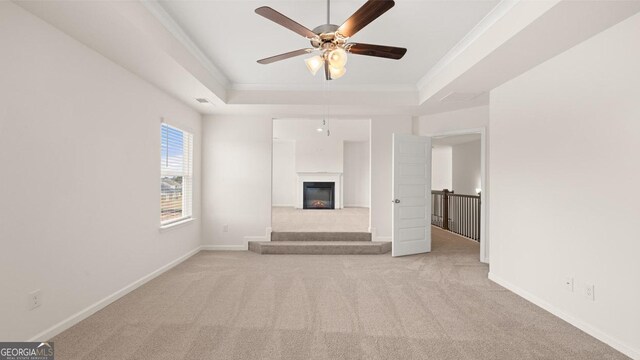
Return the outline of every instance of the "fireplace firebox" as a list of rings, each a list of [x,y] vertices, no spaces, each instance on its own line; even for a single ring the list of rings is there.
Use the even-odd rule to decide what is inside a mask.
[[[335,182],[303,182],[303,209],[335,209]]]

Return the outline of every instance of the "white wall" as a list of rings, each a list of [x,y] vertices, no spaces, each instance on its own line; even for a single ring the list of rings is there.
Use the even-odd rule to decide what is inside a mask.
[[[422,116],[418,119],[418,130],[420,135],[430,135],[459,130],[485,128],[489,126],[489,105],[482,106],[447,112]]]
[[[376,116],[371,119],[371,207],[370,215],[371,217],[371,226],[375,232],[376,240],[391,240],[392,204],[392,133],[407,134],[412,134],[412,117],[399,115],[397,116]]]
[[[370,143],[367,141],[344,141],[344,163],[343,183],[344,205],[347,207],[369,207],[370,203]]]
[[[453,145],[445,145],[432,148],[432,189],[437,190],[447,189],[452,190],[459,194],[476,195],[476,189],[481,188],[481,140]]]
[[[227,247],[242,248],[246,246],[247,236],[264,237],[267,229],[271,224],[272,121],[269,117],[219,116],[206,116],[203,121],[203,158],[202,162],[203,182],[206,186],[203,190],[202,206],[203,210],[203,244]],[[228,231],[224,232],[224,225],[228,225]]]
[[[636,190],[640,176],[640,140],[640,66],[640,15],[635,15],[494,90],[491,94],[491,169],[492,189],[491,212],[491,277],[633,357],[640,358],[640,273],[638,223],[640,216],[640,192]],[[595,284],[595,302],[583,296],[585,284]],[[575,292],[565,291],[565,276],[575,277]]]
[[[296,189],[297,178],[295,168],[295,162],[296,142],[291,140],[273,140],[273,148],[272,201],[274,206],[295,206],[296,200]]]
[[[105,58],[10,2],[0,2],[0,79],[0,172],[0,285],[0,338],[4,341],[23,341],[37,336],[41,341],[71,325],[73,321],[51,328],[77,314],[81,318],[91,313],[90,307],[125,287],[200,247],[200,115]],[[195,147],[194,221],[163,232],[159,231],[160,145],[160,117],[172,124],[193,131]],[[42,306],[31,311],[27,310],[27,294],[36,289],[42,290]]]
[[[203,121],[203,156],[202,165],[204,189],[202,201],[203,215],[203,243],[214,248],[243,248],[248,240],[256,240],[265,238],[265,232],[271,223],[271,171],[272,119],[265,117],[221,116],[206,116]],[[376,228],[377,240],[390,240],[391,232],[391,176],[392,132],[411,134],[411,116],[385,116],[371,118],[371,208],[372,228]],[[228,224],[229,232],[223,232],[223,224]]]
[[[326,136],[320,136],[316,139],[306,139],[296,142],[295,169],[296,172],[332,172],[343,173],[343,141]]]
[[[452,190],[453,185],[452,178],[452,146],[440,146],[432,148],[432,190],[441,190],[445,189]]]
[[[343,172],[343,186],[344,204],[348,207],[369,207],[370,165],[368,141],[328,141],[324,139],[316,140],[305,139],[300,141],[280,140],[273,140],[273,178],[272,198],[273,206],[295,206],[297,191],[297,173],[296,166],[308,172]],[[302,147],[303,151],[297,151],[298,147]],[[299,164],[295,161],[302,158]],[[336,158],[342,154],[341,160]]]
[[[481,141],[477,140],[452,146],[452,187],[456,194],[476,195],[476,189],[481,188]]]

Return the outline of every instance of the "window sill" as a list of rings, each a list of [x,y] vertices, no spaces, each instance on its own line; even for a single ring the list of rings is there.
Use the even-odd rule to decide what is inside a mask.
[[[162,232],[178,228],[190,223],[195,220],[193,217],[189,217],[191,218],[188,218],[171,223],[165,225],[161,225],[159,229],[160,232]]]

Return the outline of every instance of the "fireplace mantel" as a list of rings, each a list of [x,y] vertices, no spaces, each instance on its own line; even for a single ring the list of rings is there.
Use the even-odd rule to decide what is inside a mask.
[[[343,173],[339,172],[297,172],[296,208],[299,209],[303,209],[303,182],[331,182],[335,183],[335,209],[343,209],[343,192],[342,181]]]

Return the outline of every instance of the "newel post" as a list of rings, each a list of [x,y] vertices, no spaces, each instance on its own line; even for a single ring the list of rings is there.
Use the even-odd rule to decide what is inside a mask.
[[[443,193],[443,215],[442,228],[445,230],[449,230],[448,218],[449,208],[448,210],[449,204],[448,198],[449,190],[444,188]]]

